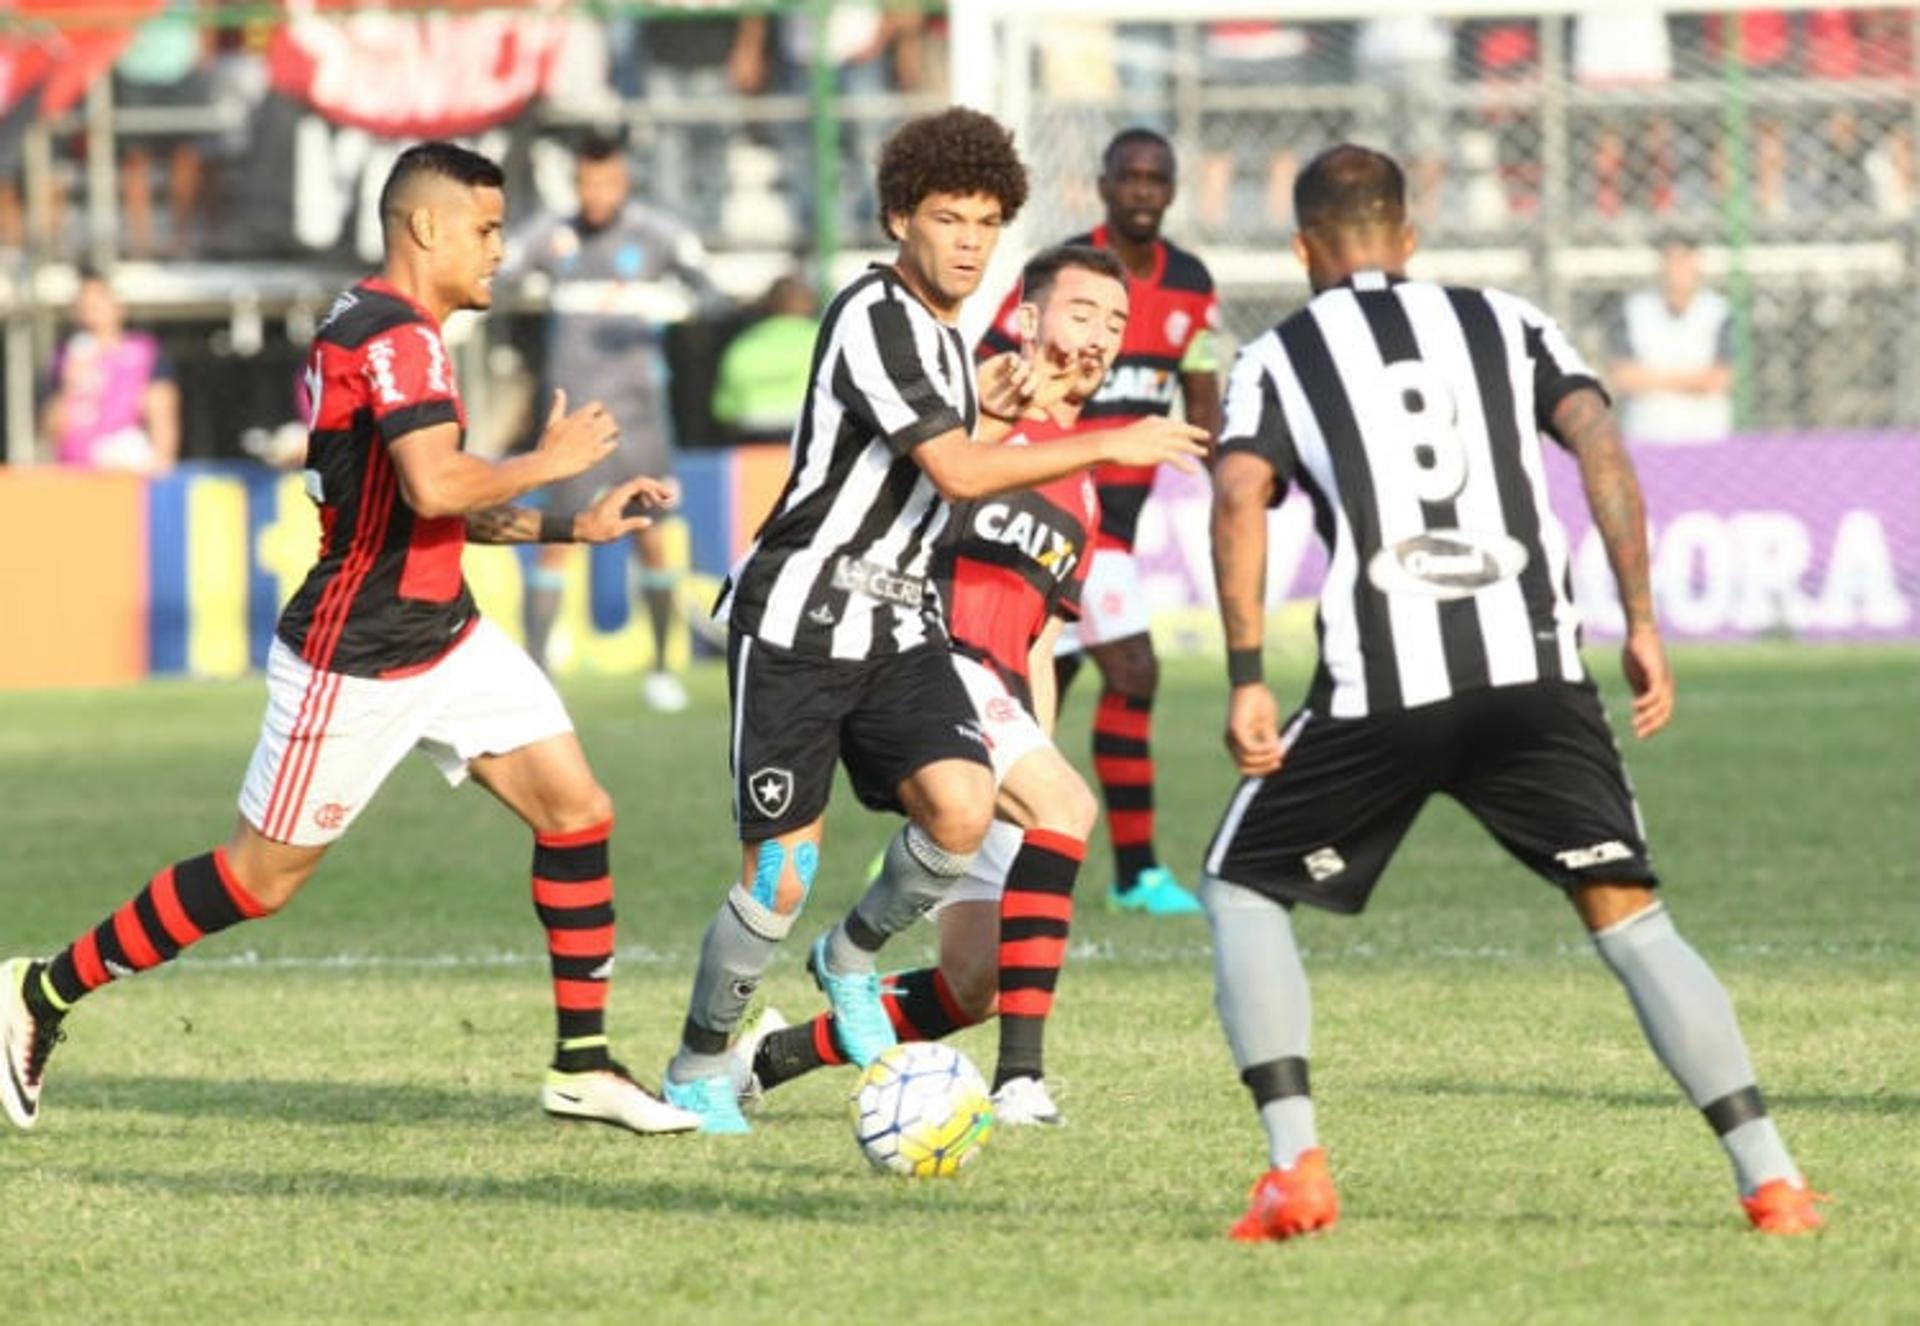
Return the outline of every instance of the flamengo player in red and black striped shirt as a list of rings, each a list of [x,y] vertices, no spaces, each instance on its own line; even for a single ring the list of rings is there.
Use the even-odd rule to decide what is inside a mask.
[[[1092,655],[1103,679],[1094,721],[1093,764],[1104,795],[1115,858],[1115,881],[1107,900],[1120,910],[1160,915],[1200,913],[1198,902],[1159,861],[1154,845],[1154,775],[1149,730],[1159,674],[1132,554],[1140,517],[1157,471],[1149,467],[1106,467],[1096,473],[1102,512],[1099,546],[1077,632],[1069,632],[1058,660],[1058,686],[1062,694],[1079,667],[1079,645]],[[1221,400],[1213,335],[1220,319],[1212,278],[1199,258],[1161,238],[1161,226],[1175,191],[1175,157],[1169,142],[1153,130],[1134,128],[1119,133],[1106,148],[1098,187],[1107,211],[1104,225],[1066,242],[1112,250],[1127,271],[1131,307],[1126,336],[1109,376],[1083,410],[1083,419],[1111,424],[1171,413],[1177,390],[1188,422],[1217,435]],[[1017,292],[1010,293],[980,346],[982,357],[1014,348]]]
[[[613,452],[618,426],[597,402],[568,414],[558,397],[536,450],[496,464],[464,453],[464,416],[440,327],[451,311],[491,306],[491,280],[502,259],[503,176],[496,163],[450,143],[424,143],[400,155],[380,196],[386,255],[383,271],[342,296],[316,336],[305,373],[312,421],[305,484],[321,515],[318,561],[284,611],[268,661],[269,706],[240,798],[240,819],[226,844],[158,872],[140,893],[46,962],[15,958],[0,968],[0,1036],[6,1061],[0,1103],[19,1128],[37,1122],[41,1077],[66,1015],[81,998],[109,982],[164,963],[206,935],[277,911],[297,892],[407,750],[420,748],[455,785],[470,774],[533,830],[533,897],[548,937],[559,1036],[542,1103],[556,1117],[594,1119],[645,1133],[691,1131],[699,1119],[654,1097],[611,1059],[603,1018],[615,943],[609,858],[612,803],[595,779],[556,692],[526,653],[478,615],[460,569],[464,543],[607,542],[647,524],[627,504],[664,505],[670,493],[651,479],[634,479],[574,516],[506,505],[532,489],[578,474]]]
[[[1000,1049],[994,1084],[997,1119],[1003,1123],[1058,1123],[1061,1117],[1045,1086],[1042,1040],[1067,942],[1074,884],[1097,809],[1091,790],[1050,740],[1054,706],[1052,656],[1063,623],[1077,617],[1100,520],[1095,480],[1083,471],[1029,488],[956,505],[933,563],[956,669],[971,698],[997,780],[997,819],[976,859],[939,905],[940,966],[889,976],[882,1001],[901,1039],[935,1039],[999,1011]],[[1129,321],[1124,270],[1110,250],[1067,244],[1039,254],[1023,269],[1017,328],[1036,397],[1002,445],[1044,446],[1102,424],[1081,424],[1082,408],[1107,375]],[[808,1023],[747,1040],[760,1088],[770,1088],[820,1065],[844,1062],[831,1012]]]

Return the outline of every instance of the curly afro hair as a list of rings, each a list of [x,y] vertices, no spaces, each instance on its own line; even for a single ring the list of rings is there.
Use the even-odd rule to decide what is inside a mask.
[[[933,194],[985,194],[1000,201],[1003,221],[1012,221],[1028,196],[1027,172],[1014,147],[1012,133],[989,115],[962,106],[910,119],[889,137],[880,152],[877,185],[880,221],[889,234],[888,217],[913,213],[924,199]]]

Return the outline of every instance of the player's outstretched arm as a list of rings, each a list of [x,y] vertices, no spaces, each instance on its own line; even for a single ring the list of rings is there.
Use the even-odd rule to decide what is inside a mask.
[[[649,527],[654,521],[646,512],[666,510],[676,503],[679,494],[674,484],[642,476],[611,489],[587,509],[577,513],[554,513],[528,507],[500,506],[469,514],[465,519],[469,542],[488,544],[555,543],[606,543]]]
[[[1276,491],[1277,475],[1271,462],[1250,452],[1234,451],[1222,456],[1215,465],[1211,533],[1216,586],[1229,660],[1230,697],[1225,742],[1238,770],[1249,777],[1273,774],[1282,762],[1276,703],[1262,676],[1261,665],[1265,619],[1265,583],[1267,552],[1267,511]]]
[[[448,422],[415,429],[389,441],[389,453],[397,470],[402,495],[413,510],[423,517],[465,516],[505,504],[537,488],[583,472],[612,453],[619,430],[611,415],[597,401],[567,413],[565,394],[557,391],[548,421],[534,451],[493,462],[461,451],[459,425]]]
[[[1650,557],[1642,492],[1613,414],[1601,392],[1582,387],[1568,394],[1554,409],[1551,421],[1555,435],[1577,456],[1587,501],[1609,559],[1626,619],[1627,639],[1623,652],[1623,671],[1634,694],[1633,723],[1636,736],[1643,740],[1663,728],[1671,718],[1675,685],[1666,661],[1655,618],[1650,581]]]
[[[951,501],[966,501],[1031,487],[1099,465],[1148,466],[1169,463],[1188,473],[1198,473],[1207,435],[1197,427],[1162,418],[1146,418],[1124,427],[1086,433],[1030,447],[1011,447],[975,442],[961,429],[952,429],[916,446],[913,457],[943,495]]]

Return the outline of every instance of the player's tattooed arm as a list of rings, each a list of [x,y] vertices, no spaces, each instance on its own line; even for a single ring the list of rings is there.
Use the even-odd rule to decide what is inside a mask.
[[[680,490],[677,481],[638,476],[608,490],[586,509],[569,515],[516,506],[496,506],[466,515],[467,536],[471,542],[490,544],[548,543],[605,543],[644,529],[653,523],[653,514],[673,508],[678,502]]]
[[[1644,502],[1640,485],[1611,410],[1601,393],[1584,387],[1571,392],[1555,407],[1551,420],[1554,433],[1577,457],[1587,500],[1614,574],[1629,630],[1652,629],[1655,625]]]
[[[471,542],[481,544],[512,544],[563,541],[559,539],[542,538],[542,525],[547,513],[533,508],[504,505],[469,513],[465,518],[467,539]]]

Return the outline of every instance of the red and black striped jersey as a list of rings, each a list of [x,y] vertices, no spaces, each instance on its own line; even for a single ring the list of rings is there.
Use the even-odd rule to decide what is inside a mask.
[[[311,433],[304,476],[308,495],[319,506],[321,537],[317,561],[281,615],[278,636],[314,668],[364,677],[390,675],[430,664],[470,630],[478,614],[460,567],[465,541],[464,517],[420,517],[405,503],[387,446],[412,431],[451,422],[460,425],[463,446],[465,417],[439,326],[430,314],[383,280],[368,279],[340,296],[317,333],[304,370]]]
[[[1094,480],[1084,470],[1032,488],[956,505],[934,563],[952,647],[994,669],[1015,696],[1031,706],[1028,655],[1050,616],[1077,619],[1100,510]],[[1026,420],[1000,445],[1040,445],[1071,434],[1078,426],[1063,426],[1052,421]]]
[[[1081,420],[1115,427],[1143,417],[1169,415],[1175,403],[1183,367],[1196,349],[1207,354],[1205,338],[1219,327],[1219,306],[1210,272],[1196,255],[1160,239],[1153,271],[1145,278],[1128,276],[1129,318],[1121,349],[1104,383],[1082,411]],[[1154,480],[1155,467],[1106,466],[1096,472],[1101,508],[1100,546],[1132,550],[1140,513]],[[980,359],[1020,347],[1015,313],[1021,293],[1018,287],[1008,293],[978,348]],[[1112,247],[1105,225],[1067,240],[1066,244]],[[1203,365],[1210,372],[1213,362],[1207,357]]]

